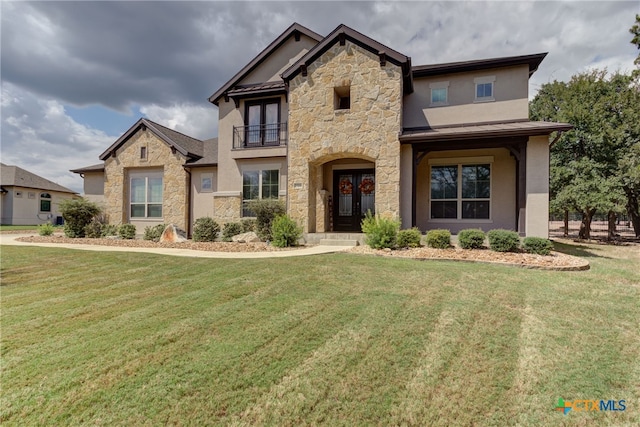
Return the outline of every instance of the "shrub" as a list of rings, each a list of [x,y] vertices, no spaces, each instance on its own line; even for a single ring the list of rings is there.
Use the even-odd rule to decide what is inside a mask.
[[[243,233],[255,231],[256,229],[256,220],[252,219],[243,219],[241,222],[242,227],[242,231]]]
[[[134,239],[136,234],[136,229],[135,225],[131,224],[122,224],[118,229],[118,235],[123,239]]]
[[[243,233],[243,225],[239,222],[230,222],[225,224],[224,224],[222,232],[222,240],[226,242],[232,241],[232,237],[239,234]]]
[[[272,244],[277,247],[285,247],[296,246],[299,240],[302,236],[302,228],[292,219],[287,215],[280,215],[275,218],[272,223],[272,228],[271,232],[272,236]]]
[[[104,225],[97,218],[93,218],[91,222],[84,227],[85,237],[90,238],[100,238],[104,236],[102,234]]]
[[[166,224],[157,224],[159,225],[145,227],[144,231],[143,240],[150,240],[158,243],[166,227]]]
[[[422,235],[420,231],[417,227],[406,230],[400,230],[397,235],[397,239],[396,246],[399,248],[415,248],[421,246],[421,239]]]
[[[518,250],[520,243],[519,236],[515,231],[496,229],[497,230],[492,230],[487,233],[489,244],[490,249],[499,252],[514,252]]]
[[[50,223],[46,223],[38,226],[38,234],[41,236],[49,236],[53,234],[55,230],[55,227]]]
[[[544,255],[550,255],[551,250],[553,249],[553,245],[551,241],[547,239],[543,238],[535,237],[525,237],[522,243],[523,249],[527,252],[535,254]]]
[[[369,210],[362,222],[362,230],[366,236],[365,242],[374,249],[393,248],[396,246],[397,236],[400,226],[400,222],[397,220],[381,217],[377,215],[373,216]]]
[[[66,236],[72,238],[85,237],[85,226],[89,224],[93,218],[101,212],[101,209],[94,203],[83,198],[79,198],[77,199],[71,199],[63,200],[60,204],[60,211],[65,221],[64,230]]]
[[[451,246],[451,235],[450,231],[445,229],[435,229],[427,231],[426,239],[427,245],[433,248],[440,249],[445,249]]]
[[[458,242],[459,246],[463,249],[478,249],[483,247],[485,238],[485,234],[482,230],[478,229],[467,229],[461,230],[458,234]]]
[[[192,234],[193,241],[198,242],[211,242],[215,241],[220,231],[220,227],[218,223],[214,221],[211,217],[202,217],[197,219],[194,223],[193,236]]]
[[[102,237],[113,236],[118,236],[119,234],[119,228],[117,225],[107,224],[103,224],[101,236],[102,234]]]
[[[248,208],[256,214],[256,232],[259,238],[264,241],[268,241],[272,240],[271,231],[272,222],[278,215],[284,215],[286,211],[285,206],[281,201],[273,199],[263,199],[259,200],[253,200],[248,203]]]

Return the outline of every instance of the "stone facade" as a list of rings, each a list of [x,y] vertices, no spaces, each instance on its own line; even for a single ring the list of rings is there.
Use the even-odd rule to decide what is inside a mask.
[[[398,138],[401,128],[402,97],[403,93],[401,68],[389,62],[381,66],[378,56],[346,40],[344,47],[336,43],[308,67],[308,76],[298,75],[289,82],[289,146],[288,213],[308,232],[324,231],[325,217],[325,195],[322,191],[322,165],[329,161],[344,158],[360,159],[374,162],[376,177],[375,199],[376,213],[397,218],[400,212],[400,145]],[[335,88],[347,88],[350,92],[350,109],[335,109]]]
[[[213,201],[214,207],[213,209],[214,213],[213,219],[220,224],[224,224],[230,222],[236,222],[240,221],[242,213],[242,199],[240,195],[235,196],[230,196],[214,195]]]
[[[104,194],[105,210],[110,224],[116,224],[134,222],[129,220],[129,172],[163,171],[163,218],[156,221],[148,220],[149,224],[158,223],[171,223],[182,229],[187,229],[188,186],[188,177],[182,165],[187,161],[180,153],[175,152],[152,132],[148,129],[138,131],[118,149],[116,153],[105,160],[105,173]],[[141,147],[146,147],[147,159],[141,159]]]

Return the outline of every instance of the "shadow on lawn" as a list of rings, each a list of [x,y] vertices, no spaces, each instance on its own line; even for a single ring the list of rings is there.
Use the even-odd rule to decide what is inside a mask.
[[[594,257],[607,259],[611,259],[611,257],[596,253],[604,250],[597,247],[588,246],[580,244],[571,244],[554,240],[553,242],[554,250],[565,254],[570,255],[587,258],[592,258]]]

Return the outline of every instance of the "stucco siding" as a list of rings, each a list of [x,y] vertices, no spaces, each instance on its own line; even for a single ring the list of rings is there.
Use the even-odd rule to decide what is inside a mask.
[[[549,202],[549,138],[546,136],[530,137],[527,146],[526,179],[527,183],[526,192],[526,199],[525,232],[527,236],[547,238],[548,234]]]
[[[65,193],[48,190],[42,190],[23,187],[12,186],[7,188],[8,193],[2,195],[2,219],[0,223],[10,225],[38,225],[50,222],[55,224],[57,217],[61,215],[59,206],[62,201],[76,197],[69,193]],[[48,193],[51,197],[51,212],[40,212],[40,207],[41,193]],[[15,194],[20,192],[20,197]]]

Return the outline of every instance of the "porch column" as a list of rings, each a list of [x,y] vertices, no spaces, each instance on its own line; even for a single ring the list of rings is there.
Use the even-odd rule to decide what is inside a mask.
[[[526,236],[539,237],[548,238],[549,204],[549,137],[546,135],[540,136],[530,137],[526,149],[526,201],[525,232]]]
[[[403,229],[411,228],[415,224],[416,220],[413,208],[415,197],[415,180],[413,156],[413,145],[402,145],[400,157],[400,216]]]
[[[526,220],[526,210],[527,200],[526,196],[527,180],[526,171],[527,173],[527,142],[519,143],[519,156],[517,159],[517,186],[516,184],[517,192],[517,230],[520,235],[524,236],[526,232],[525,228]]]

